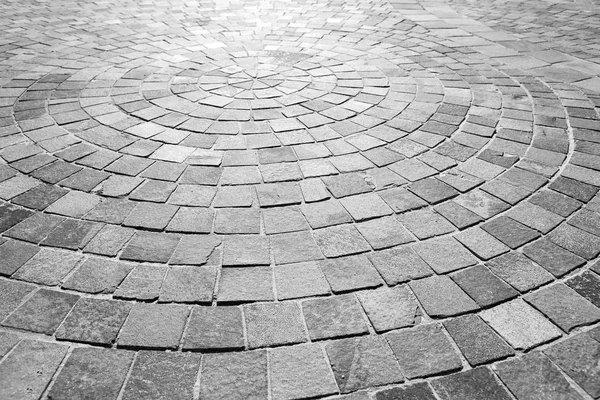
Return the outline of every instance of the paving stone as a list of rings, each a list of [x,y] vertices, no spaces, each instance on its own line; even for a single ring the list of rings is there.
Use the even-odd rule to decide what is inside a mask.
[[[362,338],[351,338],[330,342],[326,345],[326,349],[338,387],[342,393],[352,392],[360,389],[401,382],[404,380],[397,363],[388,345],[383,338],[370,336]]]
[[[83,249],[84,252],[108,256],[116,256],[118,253],[131,238],[135,232],[133,229],[125,228],[119,226],[109,225],[105,225]]]
[[[133,237],[129,242],[120,256],[121,259],[126,260],[166,263],[170,258],[178,244],[180,237],[179,235],[153,232],[136,231]]]
[[[364,252],[370,250],[370,246],[354,226],[346,225],[341,225],[339,226],[329,227],[313,231],[317,243],[321,249],[322,253],[327,257],[336,257]]]
[[[193,398],[194,387],[200,366],[200,357],[196,355],[187,355],[141,351],[136,359],[123,392],[123,399],[161,399],[166,397],[183,398]]]
[[[576,292],[563,284],[558,284],[542,289],[526,297],[527,301],[544,314],[553,322],[566,332],[568,332],[579,326],[594,323],[600,319],[600,310]]]
[[[196,166],[188,166],[183,173],[179,182],[180,184],[203,185],[216,186],[223,172],[223,168],[214,167]],[[144,175],[149,174],[147,172],[152,169],[152,167],[143,174]]]
[[[429,209],[425,209],[421,210],[413,211],[397,216],[398,220],[412,233],[419,239],[423,240],[431,237],[445,234],[454,231],[454,226],[448,222],[445,218]]]
[[[142,349],[176,349],[180,341],[189,312],[188,307],[177,305],[136,303],[132,309],[119,336],[117,343],[119,347]]]
[[[4,204],[0,206],[0,232],[3,232],[25,220],[33,214],[33,212],[25,209],[8,204]]]
[[[217,208],[222,207],[249,207],[253,205],[255,197],[255,192],[254,188],[242,186],[226,187],[219,187],[213,202],[213,207]]]
[[[427,313],[432,317],[443,317],[462,314],[471,311],[477,310],[480,307],[447,276],[435,276],[411,282],[410,286],[419,301]]]
[[[600,278],[596,275],[590,271],[586,271],[579,275],[574,277],[570,279],[565,282],[567,286],[568,286],[597,307],[600,307]]]
[[[230,209],[217,209],[216,214],[214,228],[215,233],[220,234],[259,234],[261,222],[260,219],[260,210],[255,208],[241,209],[234,208]]]
[[[266,209],[262,210],[262,213],[264,224],[266,234],[272,234],[292,232],[300,231],[309,229],[308,223],[298,207],[277,207],[279,208]]]
[[[175,265],[203,265],[208,263],[211,256],[218,251],[216,249],[222,242],[221,238],[215,235],[184,235],[181,239],[171,257],[170,264]]]
[[[283,264],[318,260],[324,258],[313,237],[309,231],[304,232],[300,232],[284,233],[271,236],[270,241],[275,264]]]
[[[269,352],[271,391],[272,399],[284,399],[307,398],[332,394],[337,394],[338,388],[331,374],[328,363],[320,346],[311,344],[274,349]]]
[[[58,225],[65,219],[62,217],[41,213],[37,213],[23,221],[4,233],[5,236],[34,243],[39,243]]]
[[[470,297],[476,301],[479,306],[484,307],[491,306],[518,296],[519,293],[493,274],[483,266],[479,265],[454,273],[452,278]]]
[[[70,276],[62,286],[63,288],[83,292],[95,294],[100,294],[113,293],[116,288],[131,271],[134,267],[127,264],[100,258],[90,257]]]
[[[4,360],[0,365],[0,373],[3,383],[0,387],[0,397],[8,399],[33,399],[41,397],[56,371],[60,365],[68,350],[67,346],[42,341],[26,340],[22,340],[15,348]]]
[[[476,224],[483,220],[480,216],[472,212],[452,201],[448,201],[435,207],[434,210],[445,218],[458,228],[463,229]]]
[[[187,267],[174,267],[169,269],[166,277],[161,287],[158,302],[165,302],[190,303],[211,303],[213,299],[213,294],[216,281],[217,271],[214,267],[193,268]]]
[[[600,344],[596,341],[592,339],[586,334],[579,334],[553,346],[543,352],[592,397],[597,399],[600,395],[600,372],[597,365],[598,355],[600,351]]]
[[[37,253],[16,272],[11,278],[49,286],[55,286],[61,283],[64,278],[83,260],[83,256],[79,254],[75,253],[44,248]]]
[[[256,188],[259,203],[261,207],[280,206],[294,204],[300,204],[303,198],[298,183],[273,183],[258,186]]]
[[[574,389],[564,377],[559,370],[549,359],[539,352],[532,352],[521,357],[497,364],[496,369],[496,373],[517,399],[540,398],[551,400],[566,399],[571,400],[582,399],[581,395]]]
[[[302,205],[301,210],[309,224],[313,229],[327,227],[353,221],[350,215],[338,200],[334,200]]]
[[[515,249],[539,237],[539,233],[505,216],[501,216],[493,220],[482,225],[482,228],[487,232],[505,244],[513,249]]]
[[[370,192],[372,190],[368,183],[359,175],[354,173],[348,173],[335,176],[322,178],[323,183],[335,198],[340,198],[353,195]]]
[[[281,265],[274,268],[276,286],[278,299],[282,300],[312,296],[325,295],[330,293],[330,288],[321,270],[316,262],[305,262],[301,263]]]
[[[146,203],[138,203],[138,204],[129,215],[124,219],[124,225],[136,228],[142,228],[154,230],[161,230],[165,228],[178,210],[178,207],[170,205]]]
[[[545,234],[549,232],[561,223],[562,219],[560,216],[528,202],[524,202],[510,210],[507,214],[507,216],[516,221],[531,228],[535,229]]]
[[[457,241],[450,237],[444,237],[421,242],[412,246],[415,251],[436,273],[441,274],[457,270],[476,264],[478,260],[464,247]]]
[[[448,400],[458,398],[466,400],[474,400],[483,398],[493,400],[509,400],[511,397],[507,389],[498,382],[491,371],[485,367],[480,367],[438,379],[431,383],[435,391],[441,399]]]
[[[117,335],[131,309],[132,304],[117,301],[101,299],[81,298],[75,305],[70,313],[55,334],[56,338],[60,340],[66,340],[74,342],[80,342],[106,346],[110,346],[116,341]]]
[[[130,201],[118,199],[106,199],[90,211],[84,215],[84,219],[112,224],[122,224],[123,222],[135,207],[137,203]]]
[[[430,204],[436,204],[456,196],[460,193],[450,186],[435,178],[427,178],[408,185],[408,189],[426,201]]]
[[[8,332],[4,332],[0,331],[0,359],[10,352],[14,347],[20,340],[18,336]]]
[[[123,281],[114,292],[114,297],[119,298],[132,300],[133,299],[144,301],[151,301],[157,299],[167,271],[167,267],[162,267],[147,265],[138,265]]]
[[[79,296],[45,289],[40,289],[22,305],[7,318],[3,322],[4,326],[20,329],[27,331],[41,333],[49,335],[53,334],[79,298]]]
[[[356,224],[358,230],[374,249],[378,250],[379,249],[390,247],[414,241],[414,239],[410,233],[398,222],[396,218],[390,217],[385,217],[383,218],[375,219]]]
[[[320,179],[305,179],[300,182],[300,186],[305,202],[308,203],[325,200],[331,197],[326,187]]]
[[[561,336],[560,330],[522,300],[518,299],[481,312],[482,319],[504,338],[512,347],[518,350],[527,350],[552,340]]]
[[[34,291],[35,287],[34,285],[13,281],[4,280],[0,280],[0,320],[2,320],[15,310],[23,301],[28,295]]]
[[[220,280],[218,284],[219,289],[216,300],[220,303],[236,303],[258,301],[269,301],[274,299],[273,286],[272,269],[268,267],[254,267],[250,268],[224,268],[221,272]]]
[[[473,227],[454,236],[460,242],[480,258],[484,260],[488,260],[492,258],[507,252],[510,250],[509,248],[482,229],[478,227]]]
[[[588,260],[595,258],[600,252],[600,238],[567,224],[562,224],[549,234],[549,239],[560,246]]]
[[[302,304],[302,310],[308,329],[311,340],[315,340],[348,336],[357,335],[368,333],[368,329],[360,305],[354,296],[350,295],[342,295],[338,296],[304,301]]]
[[[279,345],[299,343],[307,341],[302,321],[299,306],[295,303],[272,303],[270,304],[258,304],[248,305],[244,307],[245,322],[249,348],[254,348]]]
[[[544,269],[530,260],[522,254],[517,252],[510,252],[487,262],[486,265],[496,275],[508,283],[520,292],[526,292],[532,289],[540,286],[553,280],[552,275]]]
[[[382,198],[396,213],[400,213],[424,207],[428,204],[420,198],[404,188],[389,188],[378,193]]]
[[[268,392],[267,351],[263,350],[255,351],[204,355],[200,375],[200,394],[201,398],[209,400],[233,399],[268,398]]]
[[[374,218],[392,214],[393,212],[377,194],[373,193],[369,193],[365,194],[360,194],[346,197],[340,200],[340,201],[343,206],[351,215],[356,221],[360,221]]]
[[[553,191],[546,190],[542,190],[533,195],[528,201],[544,209],[566,218],[582,206],[582,203],[577,200]]]
[[[513,355],[514,351],[488,326],[477,316],[471,315],[467,315],[448,320],[443,323],[445,327],[468,361],[473,366],[484,364]]]
[[[125,380],[130,366],[134,357],[133,353],[107,349],[85,348],[77,348],[72,352],[49,392],[48,397],[54,399],[80,398],[87,397],[91,399],[116,399]]]
[[[215,196],[217,189],[213,187],[194,185],[178,185],[174,192],[170,195],[168,202],[169,204],[195,207],[209,207]],[[243,201],[243,199],[239,199],[238,201]]]
[[[432,400],[436,399],[431,389],[427,383],[423,382],[401,387],[395,387],[375,392],[374,397],[375,400],[419,400]]]
[[[525,255],[543,267],[555,276],[559,277],[584,264],[586,260],[570,252],[546,239],[543,239],[524,247],[523,252]]]
[[[0,258],[2,261],[0,264],[0,275],[9,276],[16,272],[21,267],[40,251],[39,247],[26,243],[11,240],[6,242],[0,246]]]
[[[201,351],[236,350],[244,349],[244,333],[242,319],[242,314],[240,308],[236,307],[218,306],[220,307],[197,307],[193,308],[183,343],[183,350]]]
[[[223,250],[223,265],[227,266],[248,265],[270,265],[269,242],[269,238],[264,236],[252,235],[237,235],[235,236],[229,236],[224,239]]]
[[[550,184],[549,188],[556,191],[571,197],[582,202],[587,202],[598,192],[598,188],[588,184],[562,176],[560,176]]]
[[[488,219],[500,213],[509,209],[509,205],[502,201],[476,188],[475,190],[471,191],[456,198],[454,201],[461,206],[471,211],[485,219]]]
[[[72,217],[81,217],[95,207],[101,202],[101,198],[95,195],[74,191],[68,193],[60,198],[46,209],[47,212]]]
[[[393,329],[402,328],[412,326],[418,323],[420,319],[420,312],[415,300],[406,287],[399,286],[392,288],[384,288],[373,291],[358,292],[358,297],[376,331],[381,332]]]
[[[380,286],[382,282],[379,275],[367,257],[363,255],[344,257],[332,260],[326,260],[321,262],[321,268],[334,293],[338,293],[365,288]]]
[[[376,252],[368,254],[368,257],[388,285],[390,286],[407,281],[432,275],[434,271],[417,255],[415,251],[408,247],[399,247],[397,248]]]
[[[94,236],[100,231],[103,226],[99,223],[84,221],[67,219],[56,226],[40,244],[53,247],[67,248],[65,249],[76,250],[85,247]]]

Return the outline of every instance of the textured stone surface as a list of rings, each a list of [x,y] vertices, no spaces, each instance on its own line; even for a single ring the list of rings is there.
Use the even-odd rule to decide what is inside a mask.
[[[183,345],[183,349],[188,350],[225,350],[240,349],[244,347],[244,334],[241,310],[237,307],[195,307],[192,311],[185,335]]]
[[[371,323],[377,332],[381,332],[389,330],[412,326],[418,323],[420,318],[420,311],[414,298],[406,286],[397,286],[393,288],[383,288],[372,291],[359,292],[357,295]]]
[[[477,310],[479,306],[447,276],[435,276],[420,280],[411,282],[410,286],[419,301],[424,308],[427,314],[433,317],[442,317],[462,314],[471,311]]]
[[[308,329],[309,335],[312,340],[348,336],[367,333],[368,329],[364,319],[360,305],[354,296],[350,295],[335,296],[337,297],[309,300],[302,302],[302,309]]]
[[[172,349],[177,348],[182,335],[189,312],[187,307],[176,305],[157,305],[153,304],[137,303],[132,309],[129,316],[122,329],[117,343],[119,347],[138,348],[167,349]]]
[[[296,303],[274,303],[272,304],[258,304],[245,306],[244,311],[245,323],[249,347],[253,348],[297,343],[306,341],[306,334],[301,320],[300,309]]]
[[[482,399],[499,400],[510,399],[511,397],[507,389],[497,382],[492,372],[487,367],[478,367],[478,368],[435,380],[432,384],[433,388],[442,400],[458,399],[471,400]]]

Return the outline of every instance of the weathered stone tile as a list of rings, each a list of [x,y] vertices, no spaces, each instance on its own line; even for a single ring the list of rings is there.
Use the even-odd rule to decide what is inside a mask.
[[[11,278],[49,286],[57,286],[83,259],[83,255],[76,253],[44,248],[35,255],[16,272]]]
[[[371,253],[367,256],[389,286],[415,279],[432,275],[433,271],[410,247],[405,246],[392,249]]]
[[[544,238],[524,247],[523,252],[526,256],[540,265],[555,276],[560,277],[566,274],[572,270],[584,264],[585,260],[580,257]]]
[[[413,237],[403,225],[399,223],[397,219],[393,217],[384,217],[356,224],[358,230],[374,249],[379,249],[403,244],[414,241]]]
[[[597,307],[600,307],[600,277],[590,271],[586,271],[579,275],[574,277],[566,281],[565,284],[589,301]]]
[[[478,265],[458,272],[452,275],[452,279],[473,299],[482,307],[486,307],[491,306],[518,296],[519,293],[493,274],[484,266]]]
[[[180,236],[175,234],[160,233],[154,232],[137,231],[129,242],[120,256],[121,259],[126,260],[167,263],[174,252],[180,240]]]
[[[243,306],[249,348],[254,348],[299,343],[307,341],[300,313],[300,309],[297,303],[291,302],[287,303],[255,304]]]
[[[568,224],[562,224],[550,233],[548,237],[551,241],[564,248],[588,260],[591,260],[600,254],[600,237],[591,234]]]
[[[165,228],[178,210],[178,207],[172,205],[158,204],[140,202],[125,219],[123,223],[125,226],[154,230],[161,230]]]
[[[268,267],[256,267],[246,268],[223,268],[221,272],[220,280],[218,285],[219,289],[216,300],[220,303],[236,303],[258,301],[269,301],[274,300],[272,272],[272,268]]]
[[[327,257],[337,257],[365,252],[370,250],[371,248],[365,239],[363,238],[355,227],[350,225],[341,225],[315,230],[314,232],[315,238],[317,243],[320,247],[323,254]]]
[[[262,210],[263,222],[264,220],[265,233],[269,235],[272,234],[284,233],[301,231],[309,229],[308,223],[298,207],[278,207],[276,208],[266,209]]]
[[[478,261],[471,253],[456,240],[450,237],[444,237],[430,240],[418,243],[412,246],[415,251],[436,273],[441,274],[457,270],[476,264]]]
[[[338,293],[379,286],[382,284],[381,278],[367,257],[363,255],[343,257],[337,259],[325,260],[321,262],[321,268],[334,293]]]
[[[419,323],[421,314],[415,299],[408,289],[404,286],[397,286],[393,288],[383,288],[372,291],[367,291],[359,292],[357,295],[369,319],[377,332],[381,332],[401,328],[413,326]]]
[[[188,325],[183,343],[183,350],[201,351],[236,350],[243,349],[244,345],[244,333],[241,310],[237,307],[218,306],[220,307],[194,307]]]
[[[493,220],[482,225],[482,229],[484,230],[511,248],[515,249],[541,236],[539,233],[529,228],[506,216],[501,216]]]
[[[34,285],[8,280],[0,280],[0,320],[2,320],[15,310],[23,301],[26,297],[36,289]]]
[[[0,275],[10,276],[40,251],[40,247],[25,243],[11,240],[4,243],[0,246],[0,259],[3,261],[0,264]]]
[[[236,235],[225,237],[223,247],[223,266],[256,265],[270,265],[269,237],[256,235]]]
[[[374,396],[375,400],[409,400],[413,399],[426,400],[435,400],[436,398],[432,390],[427,383],[423,382],[401,387],[395,387],[375,392]]]
[[[39,243],[58,225],[65,219],[63,217],[42,213],[37,213],[23,221],[4,233],[5,237],[9,237],[35,243]]]
[[[397,217],[400,222],[412,233],[419,239],[423,240],[435,236],[439,236],[454,231],[454,226],[451,224],[444,218],[430,209],[423,209],[402,214]]]
[[[354,295],[341,295],[321,299],[307,300],[302,303],[302,308],[311,340],[315,340],[363,334],[369,332],[360,306]]]
[[[130,272],[133,268],[132,265],[95,257],[90,257],[70,276],[62,286],[63,288],[83,292],[95,294],[102,294],[113,293],[117,287]]]
[[[496,275],[508,283],[520,292],[525,292],[549,282],[553,280],[552,275],[543,268],[533,262],[522,254],[517,252],[510,252],[486,262],[486,266]]]
[[[314,229],[320,228],[352,222],[352,219],[350,215],[338,200],[330,200],[321,202],[306,204],[301,206],[301,210],[309,224]]]
[[[67,248],[65,249],[76,250],[85,247],[89,242],[101,229],[103,225],[99,223],[77,220],[67,219],[57,225],[41,243],[43,245],[54,247]]]
[[[506,388],[499,383],[495,378],[492,372],[487,367],[479,367],[474,369],[438,379],[432,382],[432,386],[441,399],[446,400],[454,399],[475,400],[479,399],[500,400],[507,400],[512,398]]]
[[[204,208],[186,207],[180,207],[175,215],[166,227],[166,231],[188,233],[211,233],[213,226],[214,213],[212,210]]]
[[[192,267],[172,267],[169,270],[160,290],[158,301],[163,302],[192,303],[210,303],[213,299],[213,295],[217,274],[216,268],[212,267],[204,267],[200,268]]]
[[[171,257],[170,264],[175,265],[203,265],[209,262],[211,255],[217,251],[216,248],[220,245],[222,241],[220,237],[215,235],[184,235],[181,239]]]
[[[479,257],[484,260],[488,260],[501,254],[508,252],[510,249],[501,242],[479,227],[475,227],[459,233],[454,236],[460,242]]]
[[[163,283],[167,268],[163,267],[148,265],[138,265],[123,281],[115,291],[113,296],[116,298],[145,301],[153,301],[159,297],[160,290]]]
[[[303,231],[301,232],[295,232],[278,234],[269,236],[275,264],[283,264],[318,260],[324,258],[312,235],[309,231]]]
[[[427,313],[432,317],[444,317],[457,315],[476,310],[480,307],[447,276],[435,276],[419,280],[410,282],[410,286],[421,304]]]

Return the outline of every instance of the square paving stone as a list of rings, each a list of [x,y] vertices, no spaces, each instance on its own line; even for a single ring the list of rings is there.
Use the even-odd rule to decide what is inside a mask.
[[[208,400],[230,400],[263,399],[268,398],[268,384],[267,353],[266,350],[204,355],[200,375],[200,398]]]
[[[404,375],[410,379],[455,371],[462,369],[462,363],[459,356],[439,324],[432,324],[418,327],[414,329],[397,331],[386,334],[386,338],[397,360]]]
[[[39,243],[58,225],[66,218],[58,216],[42,213],[37,213],[23,221],[4,233],[4,236],[22,240],[34,243]]]
[[[393,210],[375,193],[368,193],[364,194],[354,195],[342,198],[340,201],[344,207],[356,221],[360,221],[393,214]]]
[[[40,184],[40,185],[12,199],[13,203],[32,209],[43,210],[55,202],[69,192],[65,189],[50,185]]]
[[[309,203],[325,200],[331,197],[326,187],[323,182],[319,179],[303,179],[300,183],[301,190],[303,194],[305,203]]]
[[[598,192],[598,188],[588,184],[562,176],[559,176],[556,180],[549,185],[549,188],[583,202],[587,202]]]
[[[83,255],[76,253],[44,248],[34,256],[17,271],[12,277],[14,279],[23,280],[29,282],[50,286],[56,286],[84,259]]]
[[[409,184],[408,189],[430,204],[436,204],[459,195],[459,192],[445,183],[435,178],[428,178]]]
[[[332,297],[303,301],[302,308],[311,340],[315,340],[366,334],[368,330],[362,310],[356,298],[352,295],[342,295]]]
[[[20,340],[19,336],[12,334],[12,333],[0,331],[0,359],[2,359],[5,355],[9,353]]]
[[[297,183],[272,183],[270,184],[260,185],[256,187],[257,194],[260,207],[264,207],[281,206],[301,203],[303,199],[300,187]]]
[[[586,271],[579,275],[574,277],[565,282],[567,286],[576,291],[580,295],[589,301],[597,307],[600,307],[600,277],[592,272],[590,271]]]
[[[414,279],[425,277],[433,274],[432,270],[417,254],[414,250],[406,246],[370,253],[369,252],[368,257],[388,285],[391,286]]]
[[[600,353],[600,343],[599,343],[586,334],[579,334],[553,346],[544,351],[562,370],[591,396],[594,398],[600,397],[600,372],[598,368],[598,356]]]
[[[166,162],[157,161],[142,173],[140,176],[148,178],[173,182],[177,180],[186,169],[186,171],[190,170],[190,175],[194,169],[191,168],[203,168],[201,167],[194,167],[190,166],[186,168],[186,166],[181,164]],[[198,182],[194,182],[198,184],[203,184]],[[182,184],[183,182],[184,178],[182,177]]]
[[[365,252],[371,249],[368,243],[362,236],[354,226],[348,225],[341,225],[320,229],[313,231],[317,243],[320,247],[323,254],[327,257],[337,257]]]
[[[224,186],[226,187],[219,187],[213,202],[213,207],[217,208],[226,207],[250,207],[254,204],[256,195],[255,189],[252,187],[240,186],[230,187]]]
[[[62,286],[62,288],[66,289],[95,294],[104,294],[113,293],[117,287],[130,272],[134,267],[131,265],[102,258],[90,257],[70,276]]]
[[[309,231],[285,233],[270,236],[270,241],[275,263],[279,265],[283,264],[318,260],[324,258],[312,235]]]
[[[106,224],[83,249],[84,252],[108,256],[116,256],[133,235],[135,231],[134,229],[126,228]]]
[[[317,262],[304,262],[302,263],[281,265],[274,268],[276,286],[278,299],[281,300],[322,295],[326,295],[330,293],[330,288]]]
[[[222,208],[216,210],[216,215],[214,227],[214,232],[218,234],[259,234],[261,222],[260,219],[260,210],[256,208],[234,208],[228,209]]]
[[[196,307],[194,306],[185,335],[183,346],[183,350],[202,351],[238,350],[244,348],[244,332],[241,309],[238,307],[229,307],[225,306],[213,307]]]
[[[392,188],[377,192],[381,197],[396,213],[400,213],[420,208],[427,206],[427,203],[420,198],[404,188]]]
[[[223,247],[223,265],[228,266],[249,265],[247,266],[258,265],[270,265],[269,237],[256,235],[237,235],[235,236],[229,236],[225,237]]]
[[[382,332],[395,329],[413,326],[419,322],[420,318],[420,312],[416,300],[406,286],[397,286],[393,288],[384,287],[373,291],[361,291],[357,295],[370,321],[377,332]]]
[[[159,294],[167,269],[166,267],[162,267],[147,265],[138,265],[125,279],[114,293],[113,297],[124,299],[146,301],[152,301],[158,298]]]
[[[270,378],[271,384],[271,393],[274,400],[284,400],[302,398],[309,398],[331,394],[337,394],[338,390],[337,386],[330,371],[330,367],[320,346],[313,344],[306,344],[297,346],[273,349],[269,351]]]
[[[47,213],[57,214],[72,217],[81,217],[95,207],[101,202],[101,198],[98,196],[86,193],[75,191],[73,191],[68,193],[60,198],[46,209]]]
[[[460,349],[469,363],[473,366],[487,363],[514,355],[513,349],[509,346],[487,325],[477,316],[473,315],[465,315],[448,320],[444,322],[444,326]]]
[[[419,301],[429,316],[434,317],[444,317],[462,314],[479,309],[479,306],[447,276],[434,276],[419,280],[410,282],[410,286]]]
[[[482,319],[504,338],[512,347],[518,350],[527,350],[552,340],[562,335],[561,331],[540,314],[522,300],[518,299],[481,312]]]
[[[524,299],[544,314],[553,322],[566,332],[569,332],[578,326],[591,324],[600,320],[600,310],[572,289],[563,284],[558,284],[542,289],[529,295]]]
[[[169,260],[180,240],[180,236],[175,234],[152,232],[137,231],[129,242],[120,256],[121,259],[126,260],[153,262],[165,263]]]
[[[214,213],[212,210],[204,208],[186,207],[180,207],[175,215],[166,228],[166,230],[171,232],[194,233],[211,233],[213,225]]]
[[[579,400],[583,398],[568,382],[557,367],[546,357],[540,352],[532,352],[521,357],[513,359],[497,364],[495,368],[496,372],[502,381],[519,400],[534,398],[553,400]]]
[[[186,185],[180,184],[169,198],[168,203],[174,205],[197,207],[209,207],[213,201],[218,190],[214,187],[193,185]]]
[[[298,207],[277,207],[279,208],[262,209],[263,222],[264,220],[265,233],[269,235],[274,234],[301,231],[309,229],[309,225]]]
[[[513,249],[515,249],[541,236],[538,232],[525,226],[510,218],[505,216],[501,216],[493,220],[482,225],[482,229],[484,230],[505,244]]]
[[[0,320],[2,320],[17,308],[23,301],[35,288],[35,286],[19,282],[6,280],[0,280]]]
[[[7,399],[36,399],[41,397],[68,351],[68,347],[42,341],[22,340],[14,349],[3,361],[0,365],[0,373],[3,383],[0,387],[0,398]]]
[[[309,224],[314,229],[337,225],[353,221],[350,215],[338,200],[330,200],[328,201],[306,204],[301,206],[301,210]]]
[[[453,236],[472,252],[482,259],[487,260],[509,251],[510,249],[501,242],[489,234],[485,231],[478,227],[474,227]]]
[[[553,229],[563,221],[562,217],[533,204],[528,202],[524,202],[512,208],[506,215],[512,219],[517,221],[529,227],[537,230],[545,234]]]
[[[75,305],[73,309],[59,328],[55,335],[58,340],[66,340],[74,342],[80,342],[106,346],[110,346],[115,342],[118,333],[131,309],[132,304],[124,302],[103,299],[81,298]]]
[[[496,275],[508,283],[520,292],[526,292],[532,289],[540,286],[553,280],[552,275],[544,269],[530,260],[522,254],[517,252],[510,252],[487,262],[486,265]]]
[[[93,399],[117,399],[120,390],[127,376],[128,371],[135,353],[108,349],[84,348],[76,348],[70,355],[48,394],[48,398],[57,399],[88,398]]]
[[[339,293],[361,289],[380,286],[382,283],[380,276],[369,260],[365,255],[358,255],[322,261],[321,268],[334,293]]]
[[[452,232],[455,230],[454,226],[439,214],[430,209],[424,209],[422,210],[412,211],[402,214],[397,217],[400,222],[412,233],[419,239],[423,240],[435,236],[437,236]]]
[[[219,290],[217,296],[218,303],[237,303],[259,301],[270,301],[274,300],[273,287],[272,268],[268,267],[255,267],[249,268],[223,268],[221,272],[219,284],[218,283]]]
[[[523,252],[525,255],[540,265],[555,276],[560,277],[566,274],[572,270],[584,264],[585,260],[580,257],[544,238],[524,247]]]
[[[144,399],[185,398],[192,398],[195,384],[200,366],[200,356],[187,354],[162,353],[143,351],[137,357],[126,385],[123,392],[123,399],[129,400]]]
[[[26,243],[10,240],[0,246],[0,258],[2,261],[0,264],[0,275],[9,276],[11,275],[21,267],[35,255],[40,251],[40,247]]]
[[[436,273],[441,274],[457,270],[476,264],[478,261],[471,253],[456,240],[450,237],[442,237],[418,243],[412,246],[415,251]]]
[[[570,219],[569,224],[587,232],[600,237],[600,214],[596,212],[584,208],[578,212]]]
[[[506,203],[478,189],[476,189],[460,196],[454,201],[461,206],[471,211],[485,219],[488,219],[504,211],[508,210],[511,207]]]
[[[367,336],[363,338],[350,338],[330,342],[325,346],[333,371],[336,380],[341,393],[347,393],[376,386],[402,382],[404,379],[392,352],[385,340],[380,337]]]
[[[244,306],[245,323],[249,348],[255,348],[299,343],[307,341],[299,307],[297,303],[284,303],[256,304]]]
[[[480,367],[467,371],[437,379],[431,383],[435,391],[442,400],[460,399],[463,400],[478,400],[482,399],[491,400],[508,400],[512,398],[506,388],[500,384],[489,369],[485,367]]]
[[[154,230],[161,230],[165,228],[178,210],[178,207],[171,205],[147,203],[139,203],[125,219],[123,223],[126,226],[137,228],[142,228]]]
[[[27,331],[41,333],[48,335],[53,334],[70,311],[79,298],[79,296],[61,292],[44,289],[40,289],[5,320],[2,325]]]
[[[3,232],[26,219],[31,216],[34,212],[9,204],[0,205],[0,232]]]
[[[473,299],[482,307],[486,307],[491,306],[518,296],[519,293],[510,286],[490,272],[486,267],[479,265],[457,272],[450,277]]]
[[[596,257],[600,254],[600,237],[591,234],[568,224],[561,224],[560,226],[550,233],[548,237],[551,241],[564,248],[588,260],[590,260]]]
[[[216,282],[217,272],[216,268],[212,267],[204,267],[200,268],[190,267],[172,267],[169,270],[160,290],[158,301],[163,302],[192,303],[211,303],[213,299],[213,294]]]
[[[465,208],[459,205],[453,201],[449,201],[439,205],[434,208],[435,211],[440,214],[458,228],[463,229],[476,224],[484,220],[480,216]]]
[[[327,188],[335,198],[339,198],[357,194],[366,193],[372,191],[372,189],[366,181],[359,174],[353,173],[348,173],[335,176],[322,178],[323,183],[325,184]]]
[[[214,235],[185,235],[180,240],[170,260],[170,264],[175,265],[203,265],[208,263],[210,256],[217,252],[216,248],[222,243],[222,239],[218,236]]]
[[[384,217],[356,224],[357,229],[375,250],[394,246],[414,241],[413,237],[410,233],[395,217]]]
[[[188,308],[184,306],[176,305],[136,303],[132,309],[120,334],[118,340],[118,347],[141,349],[176,349],[181,338],[189,312]]]
[[[121,224],[135,207],[137,203],[131,201],[119,199],[106,199],[90,211],[84,215],[84,219],[112,224]]]
[[[437,400],[430,387],[426,382],[422,382],[411,385],[402,387],[395,387],[375,392],[374,397],[375,400]]]
[[[43,240],[41,244],[52,247],[57,247],[75,250],[85,247],[89,242],[101,229],[103,225],[99,223],[77,220],[67,219],[62,222]]]

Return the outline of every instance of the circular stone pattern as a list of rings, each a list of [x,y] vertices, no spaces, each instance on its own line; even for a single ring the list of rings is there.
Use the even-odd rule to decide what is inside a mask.
[[[32,33],[21,33],[22,11],[6,5],[7,40],[3,49],[0,106],[0,398],[84,397],[92,393],[100,398],[319,398],[350,394],[359,398],[527,399],[531,392],[567,398],[597,397],[600,306],[600,219],[597,78],[587,75],[594,64],[525,44],[503,46],[506,33],[446,28],[458,20],[449,8],[429,11],[420,5],[304,3],[190,4],[171,0],[160,6],[127,1],[70,7],[74,19],[54,19],[61,5],[24,5],[36,22]],[[519,45],[540,58],[518,54]]]

